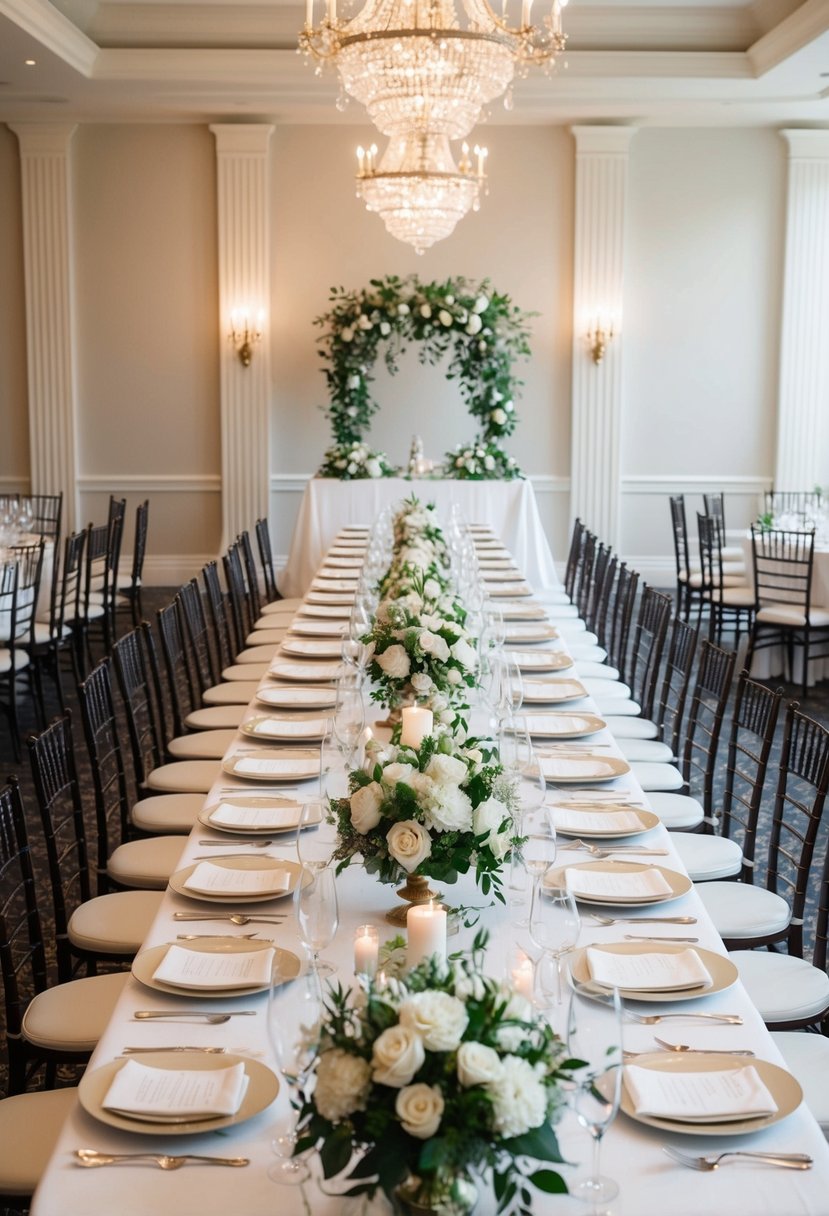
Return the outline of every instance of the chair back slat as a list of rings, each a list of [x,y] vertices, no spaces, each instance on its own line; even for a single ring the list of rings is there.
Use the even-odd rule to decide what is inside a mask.
[[[120,743],[111,678],[111,661],[106,657],[78,687],[84,733],[90,760],[96,810],[97,844],[96,891],[98,895],[109,893],[111,885],[106,865],[113,848],[127,840],[129,835],[129,807],[126,777]]]
[[[716,646],[706,639],[699,645],[697,672],[689,713],[682,758],[683,777],[690,791],[701,799],[704,810],[704,826],[709,833],[718,827],[714,807],[714,785],[717,763],[717,754],[736,661],[736,653]]]
[[[151,771],[162,763],[164,736],[163,707],[159,699],[159,689],[154,686],[146,648],[153,643],[148,627],[142,626],[125,635],[112,647],[118,685],[124,705],[136,783],[139,788],[144,786]]]
[[[743,856],[742,881],[751,883],[754,879],[757,830],[771,751],[783,698],[781,690],[772,690],[750,678],[744,669],[738,678],[727,756],[721,820],[719,826],[720,833],[741,845]]]
[[[276,583],[273,561],[273,553],[270,536],[268,519],[260,517],[255,524],[255,530],[264,580],[266,600],[270,603],[281,598]]]
[[[192,579],[180,589],[178,596],[183,618],[183,628],[192,662],[192,672],[200,696],[210,687],[216,684],[220,676],[215,663],[212,643],[215,632],[209,627],[202,594],[197,579]],[[218,595],[221,603],[221,589],[218,587]]]
[[[634,633],[630,670],[630,681],[633,697],[640,706],[642,718],[652,718],[659,672],[672,609],[672,602],[670,597],[645,584],[640,598]]]

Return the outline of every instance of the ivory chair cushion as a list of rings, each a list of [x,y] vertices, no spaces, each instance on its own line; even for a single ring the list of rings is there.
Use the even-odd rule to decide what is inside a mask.
[[[726,879],[739,874],[742,867],[742,851],[735,841],[717,835],[677,832],[672,835],[672,841],[692,881],[697,882],[707,882]]]
[[[656,723],[651,720],[640,717],[636,718],[618,716],[614,713],[610,713],[603,716],[612,735],[619,740],[652,740],[658,737],[659,729]]]
[[[277,642],[260,645],[247,646],[234,657],[234,666],[266,665],[272,660],[278,648]]]
[[[772,953],[764,950],[730,951],[729,956],[738,968],[740,978],[750,998],[765,1022],[773,1024],[798,1019],[818,1018],[829,1006],[829,975],[805,960],[792,955]]]
[[[724,939],[751,939],[784,931],[790,923],[791,915],[788,903],[780,896],[761,887],[743,883],[714,882],[705,884],[700,889],[699,894],[717,930]]]
[[[221,759],[236,738],[237,733],[235,729],[197,731],[190,735],[179,736],[169,741],[166,751],[177,760]]]
[[[271,627],[263,629],[255,628],[246,638],[246,647],[266,646],[270,645],[273,647],[278,646],[284,639],[288,631],[288,627],[286,623],[285,627],[279,628]]]
[[[73,1087],[10,1096],[0,1101],[0,1193],[9,1196],[29,1196],[33,1194],[54,1150],[64,1123],[77,1102],[77,1092]]]
[[[163,896],[161,891],[134,890],[98,896],[79,905],[70,918],[68,928],[68,936],[71,943],[79,949],[96,953],[129,955],[137,953],[148,934],[153,921],[158,913]]]
[[[624,717],[627,720],[636,720],[642,712],[639,704],[628,696],[627,698],[623,695],[615,695],[612,691],[616,686],[610,683],[608,687],[609,693],[605,694],[604,690],[597,690],[591,693],[593,697],[598,713],[605,718],[612,717],[615,722]],[[620,688],[626,688],[622,684]]]
[[[781,1053],[788,1069],[800,1084],[803,1090],[805,1103],[820,1126],[825,1137],[829,1140],[829,1038],[821,1034],[809,1033],[805,1031],[772,1031],[771,1037]]]
[[[243,704],[231,705],[226,705],[213,706],[192,711],[185,719],[185,725],[192,730],[235,730],[239,726],[247,711],[247,706]]]
[[[6,648],[0,648],[0,673],[4,674],[12,669],[12,659],[10,650]],[[29,664],[29,655],[24,651],[16,649],[14,657],[14,668],[16,672],[25,669]]]
[[[181,793],[207,793],[216,779],[220,765],[214,760],[185,760],[162,765],[150,772],[146,783],[147,789],[160,792]]]
[[[683,778],[678,768],[669,763],[639,762],[633,761],[631,765],[632,771],[644,791],[661,791],[674,792],[680,790],[684,784]]]
[[[585,643],[574,641],[569,643],[568,647],[572,656],[579,665],[580,669],[587,663],[596,663],[603,664],[607,658],[607,652],[603,647],[585,642]]]
[[[247,679],[242,681],[234,680],[206,689],[202,698],[205,706],[247,705],[255,694],[259,683],[258,679]]]
[[[578,663],[579,678],[584,677],[590,679],[619,682],[620,674],[617,668],[601,662],[586,661]]]
[[[51,987],[36,995],[26,1009],[22,1024],[23,1037],[34,1046],[60,1052],[90,1052],[94,1049],[110,1020],[116,1004],[130,978],[130,972],[122,971],[77,979]]]
[[[238,688],[254,682],[252,697],[260,681],[267,672],[270,662],[261,664],[241,662],[224,669],[221,674],[223,681]],[[202,699],[207,701],[207,692]],[[275,652],[271,651],[271,659]]]
[[[724,563],[723,578],[723,588],[745,586],[745,567],[742,567],[727,574],[725,567],[730,563]],[[680,581],[686,583],[693,588],[698,588],[702,586],[703,579],[701,572],[692,572],[688,578],[680,578]]]
[[[153,834],[169,834],[180,835],[191,831],[204,805],[205,800],[203,794],[170,794],[145,798],[133,805],[130,814],[131,821],[138,830]]]
[[[761,623],[778,624],[791,627],[806,626],[806,617],[795,606],[783,603],[764,604],[756,615],[756,620]],[[811,606],[809,616],[811,627],[818,627],[829,626],[829,611],[823,608]]]
[[[659,817],[665,827],[671,831],[692,831],[702,824],[704,817],[704,809],[701,803],[691,796],[676,793],[654,790],[648,794],[648,805]]]
[[[657,739],[642,738],[632,739],[622,737],[617,740],[618,745],[626,759],[631,762],[671,763],[675,758],[669,745]]]
[[[107,872],[113,881],[123,886],[143,890],[165,890],[170,877],[178,868],[187,837],[172,834],[129,841],[117,847],[108,859]]]
[[[580,681],[585,688],[587,693],[598,701],[603,700],[625,701],[631,699],[632,693],[630,687],[619,680],[596,678],[580,669],[573,676]],[[561,678],[566,678],[566,673],[562,673]],[[614,712],[623,712],[625,711],[614,709]],[[642,712],[637,708],[637,713]]]
[[[303,602],[303,597],[285,597],[268,603],[262,606],[262,612],[266,614],[286,612],[295,612]]]
[[[724,587],[722,591],[714,590],[711,594],[715,602],[721,603],[725,606],[750,608],[754,606],[756,597],[753,587],[747,585],[739,587]]]

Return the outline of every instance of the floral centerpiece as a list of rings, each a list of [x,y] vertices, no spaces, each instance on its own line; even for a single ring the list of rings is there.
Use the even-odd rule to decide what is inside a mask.
[[[552,1194],[567,1191],[563,1180],[554,1170],[528,1167],[527,1160],[558,1163],[562,1160],[553,1126],[562,1106],[559,1080],[568,1074],[564,1047],[527,999],[483,975],[485,934],[480,932],[468,957],[454,956],[447,965],[432,957],[410,972],[403,981],[371,982],[365,992],[333,991],[321,1022],[315,1087],[302,1106],[298,1152],[317,1146],[326,1179],[344,1173],[350,1196],[383,1191],[387,1197],[430,1208],[442,1216],[456,1216],[470,1210],[477,1194],[468,1172],[491,1170],[499,1213],[516,1210],[528,1216],[533,1209],[533,1189]]]
[[[470,445],[461,444],[445,455],[445,467],[448,474],[458,479],[473,480],[482,480],[494,478],[502,480],[510,480],[524,477],[516,461],[500,445],[480,436]]]
[[[326,451],[317,476],[337,478],[343,480],[375,478],[394,476],[399,472],[388,461],[384,453],[378,450],[373,450],[360,440],[333,445]]]
[[[366,871],[377,875],[385,883],[395,883],[413,875],[451,883],[472,869],[484,895],[491,891],[503,902],[500,871],[515,836],[513,814],[515,799],[514,783],[506,776],[492,744],[471,738],[462,741],[450,734],[439,732],[426,737],[418,748],[368,741],[364,766],[349,774],[349,797],[331,800],[340,838],[335,855],[343,869],[357,854],[363,857]]]

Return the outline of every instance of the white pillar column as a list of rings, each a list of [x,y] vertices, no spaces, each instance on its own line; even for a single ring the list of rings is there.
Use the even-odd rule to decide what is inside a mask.
[[[64,493],[63,534],[75,529],[79,520],[76,451],[77,392],[75,366],[73,311],[73,262],[70,211],[70,145],[75,126],[67,124],[16,124],[10,126],[18,138],[21,168],[31,480],[32,493]]]
[[[628,148],[636,130],[630,127],[578,126],[572,128],[576,143],[574,263],[571,482],[571,517],[578,517],[606,543],[617,546],[619,532],[621,407],[622,403],[621,338],[617,336],[609,344],[599,365],[592,360],[585,335],[598,319],[606,327],[611,321],[617,330],[621,323]]]
[[[829,302],[829,130],[782,130],[789,149],[786,243],[781,328],[778,430],[775,489],[807,491],[826,479],[826,458],[829,453]]]
[[[269,285],[270,279],[269,236],[268,145],[273,126],[260,124],[217,124],[210,127],[216,138],[218,220],[219,320],[222,333],[220,390],[221,404],[223,548],[242,530],[252,528],[257,518],[268,513],[269,485]],[[249,367],[243,366],[229,338],[232,313],[246,311],[254,326],[260,310],[264,317],[262,340],[255,345]]]

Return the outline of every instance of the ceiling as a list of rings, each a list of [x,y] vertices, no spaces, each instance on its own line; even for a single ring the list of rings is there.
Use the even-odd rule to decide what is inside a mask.
[[[267,121],[304,123],[363,122],[365,117],[355,102],[343,115],[335,110],[336,73],[328,70],[321,78],[296,52],[296,35],[305,13],[303,0],[102,0],[0,0],[0,121],[164,122]],[[638,0],[572,0],[563,15],[569,48],[551,75],[535,70],[516,85],[513,111],[494,106],[491,121],[521,123],[615,122],[654,125],[829,126],[829,0]]]

